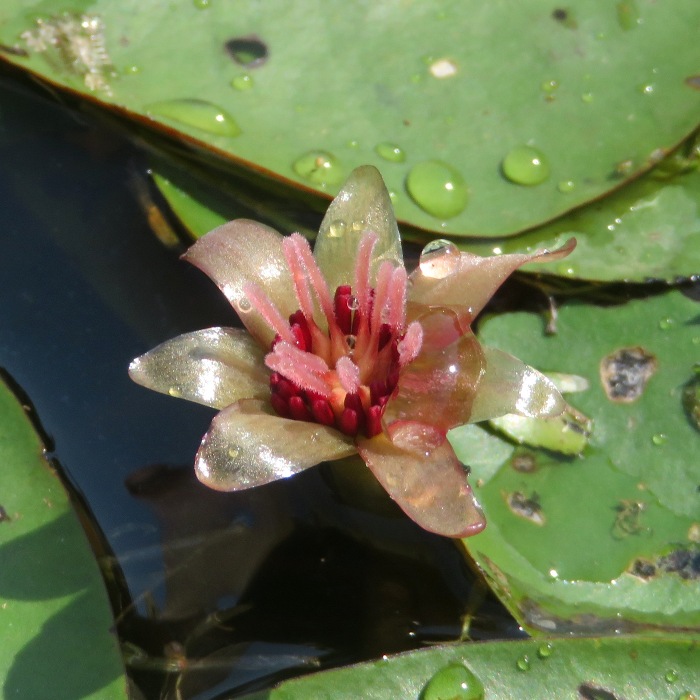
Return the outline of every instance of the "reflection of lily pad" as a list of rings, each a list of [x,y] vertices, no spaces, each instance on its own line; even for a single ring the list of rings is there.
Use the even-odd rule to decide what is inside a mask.
[[[681,397],[700,350],[699,304],[676,292],[610,309],[579,305],[560,308],[557,335],[543,336],[541,318],[521,312],[492,319],[483,324],[482,341],[513,353],[540,369],[575,373],[589,379],[590,389],[568,397],[572,404],[593,419],[595,428],[582,458],[566,458],[533,449],[518,448],[504,462],[500,454],[484,469],[482,461],[473,463],[474,482],[489,523],[484,533],[464,542],[513,613],[530,628],[558,632],[634,627],[638,624],[700,629],[700,584],[698,536],[700,525],[700,471],[698,435],[687,419]],[[638,399],[628,402],[612,401],[606,396],[600,374],[600,361],[621,348],[643,348],[658,364]],[[535,524],[511,506],[514,493],[537,504],[541,522]],[[459,431],[453,431],[450,440],[459,442]]]
[[[689,692],[697,690],[700,647],[690,639],[619,638],[557,640],[549,642],[536,641],[496,642],[438,647],[384,658],[379,661],[324,672],[284,682],[271,690],[247,696],[246,700],[306,700],[313,698],[395,700],[399,698],[421,698],[425,700],[438,700],[451,698],[502,700],[517,698],[555,698],[565,700],[625,698],[631,700],[673,700],[694,697]]]
[[[0,594],[3,633],[0,654],[0,677],[3,681],[4,697],[42,698],[50,697],[56,700],[74,700],[78,698],[126,698],[126,683],[116,638],[110,630],[113,624],[106,592],[90,546],[58,477],[42,455],[42,447],[18,401],[4,384],[0,383],[0,551]]]
[[[488,244],[464,246],[470,251],[485,255],[495,250],[505,253],[527,251],[545,247],[557,247],[573,236],[577,237],[578,247],[565,261],[538,266],[538,270],[575,278],[606,281],[613,280],[642,281],[649,279],[672,281],[679,277],[700,276],[700,169],[696,168],[666,180],[647,175],[605,198],[524,235]]]
[[[396,192],[397,217],[417,226],[458,235],[507,235],[537,225],[601,195],[645,169],[696,127],[700,95],[692,78],[697,71],[695,30],[700,14],[696,0],[667,3],[637,0],[630,15],[593,0],[578,1],[575,10],[558,8],[543,0],[511,4],[477,2],[421,3],[385,2],[379,7],[364,3],[238,3],[181,2],[86,0],[5,0],[0,11],[0,43],[10,48],[0,53],[5,60],[116,108],[126,116],[176,134],[235,161],[317,191],[334,192],[353,168],[366,162],[382,167],[389,188]]]

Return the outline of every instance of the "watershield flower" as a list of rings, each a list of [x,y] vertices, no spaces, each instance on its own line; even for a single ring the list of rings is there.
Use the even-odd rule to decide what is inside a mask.
[[[460,252],[444,240],[425,247],[419,267],[408,276],[403,263],[400,239],[389,196],[377,169],[366,165],[354,171],[326,213],[313,251],[300,234],[284,237],[262,224],[240,219],[217,228],[195,243],[183,257],[211,277],[229,300],[247,329],[213,328],[188,333],[160,345],[131,363],[130,377],[149,388],[220,409],[197,452],[195,469],[200,480],[214,489],[233,492],[288,477],[321,462],[359,454],[386,491],[410,517],[427,530],[455,538],[479,533],[486,523],[467,482],[467,474],[445,436],[452,427],[511,413],[539,417],[559,415],[566,405],[550,380],[506,353],[480,346],[470,328],[471,322],[509,274],[525,263],[563,258],[573,247],[573,242],[558,251],[484,258]]]

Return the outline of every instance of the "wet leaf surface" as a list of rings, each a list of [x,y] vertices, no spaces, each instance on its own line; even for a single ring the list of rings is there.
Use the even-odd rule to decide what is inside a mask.
[[[494,4],[452,2],[441,6],[353,3],[331,7],[326,3],[239,5],[234,14],[226,3],[139,1],[79,0],[68,7],[59,0],[6,0],[0,13],[1,56],[10,62],[80,94],[109,105],[127,117],[179,137],[240,164],[314,191],[333,193],[353,168],[367,162],[381,167],[401,219],[421,228],[460,235],[499,236],[530,228],[601,195],[648,168],[696,127],[700,93],[696,88],[695,32],[700,10],[694,0],[681,0],[673,5],[639,0],[628,13],[588,0],[568,10],[540,0],[507,7]],[[572,123],[586,124],[573,132]]]
[[[0,520],[0,609],[3,630],[0,654],[0,676],[4,697],[51,698],[58,700],[74,700],[78,698],[127,698],[126,682],[106,591],[92,550],[68,496],[53,468],[42,455],[43,448],[22,405],[4,382],[0,382],[0,485],[2,516]]]
[[[420,699],[427,700],[462,698],[466,700],[553,697],[563,700],[589,698],[612,700],[676,699],[684,692],[697,692],[699,685],[697,668],[699,651],[697,644],[690,640],[631,638],[501,642],[437,647],[390,657],[374,662],[312,675],[282,683],[270,691],[247,696],[247,700],[345,699],[362,697],[368,700]]]
[[[556,335],[544,336],[540,317],[524,313],[504,315],[485,322],[481,331],[482,341],[513,353],[542,370],[575,373],[588,379],[589,389],[567,396],[571,404],[594,420],[590,441],[580,457],[570,457],[531,447],[519,447],[509,456],[494,452],[491,464],[485,465],[485,454],[472,464],[474,482],[489,523],[484,533],[463,542],[503,600],[523,624],[536,631],[569,632],[627,630],[649,625],[667,628],[700,628],[697,600],[700,593],[700,553],[698,539],[700,465],[697,460],[698,434],[683,409],[683,387],[692,378],[700,341],[697,303],[676,291],[664,295],[607,308],[571,304],[560,309]],[[655,360],[656,370],[630,401],[611,400],[605,392],[601,361],[625,348]],[[524,508],[513,508],[513,494],[517,503],[534,504],[529,510],[538,517],[524,518]],[[459,430],[452,432],[451,441],[460,443]],[[469,463],[468,453],[458,450],[459,457]],[[640,377],[630,370],[626,379]]]
[[[700,231],[700,173],[695,159],[693,167],[673,175],[660,177],[660,170],[644,176],[602,199],[521,236],[480,244],[464,243],[465,249],[483,255],[498,251],[505,253],[528,251],[540,248],[554,248],[575,236],[578,242],[576,250],[566,260],[538,266],[538,270],[571,278],[604,281],[618,280],[640,282],[652,279],[672,282],[678,278],[700,276],[700,247],[697,242]]]

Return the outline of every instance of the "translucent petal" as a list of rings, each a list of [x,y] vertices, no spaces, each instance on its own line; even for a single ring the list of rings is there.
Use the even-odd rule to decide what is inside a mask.
[[[485,527],[484,517],[467,481],[466,473],[443,433],[430,426],[413,422],[400,422],[391,426],[389,434],[382,434],[370,439],[362,438],[357,441],[359,454],[385,489],[410,518],[426,530],[450,537],[464,537],[476,534]]]
[[[374,166],[365,165],[354,170],[339,193],[331,203],[323,219],[314,248],[314,254],[332,292],[340,285],[354,283],[354,272],[359,240],[363,231],[371,230],[379,236],[378,242],[374,249],[370,271],[370,282],[373,287],[379,265],[386,260],[391,261],[394,266],[403,266],[403,262],[400,238],[390,198],[380,174]]]
[[[239,219],[227,223],[213,230],[197,241],[182,257],[202,270],[214,281],[231,303],[252,335],[268,348],[274,337],[275,333],[251,306],[243,291],[245,283],[253,283],[266,294],[277,307],[285,319],[298,308],[293,285],[281,245],[283,237],[271,228],[250,220]]]
[[[525,364],[509,354],[493,348],[482,347],[486,361],[485,372],[481,379],[472,407],[470,422],[477,422],[508,414],[516,414],[529,417],[552,417],[560,415],[568,406],[552,381],[533,368]]]
[[[410,275],[409,300],[425,305],[435,305],[467,308],[471,320],[475,317],[510,274],[526,263],[551,261],[565,257],[575,248],[576,240],[572,239],[555,251],[544,251],[531,254],[514,254],[496,255],[484,258],[465,252],[461,253],[458,266],[454,272],[442,278],[435,278],[424,275],[419,267]]]
[[[470,329],[461,325],[459,315],[453,310],[436,307],[428,308],[411,305],[409,312],[411,318],[419,322],[423,331],[423,341],[417,358],[401,370],[397,391],[387,404],[384,417],[387,424],[397,420],[409,420],[434,425],[444,431],[469,421],[476,392],[483,370],[484,361],[481,347]]]
[[[129,368],[129,374],[134,381],[148,388],[174,396],[217,408],[223,408],[240,399],[251,398],[265,398],[269,396],[269,373],[264,364],[264,349],[243,329],[210,328],[185,334],[165,342],[133,361]]]
[[[242,400],[218,413],[203,439],[195,461],[195,468],[198,478],[209,487],[222,491],[237,491],[257,486],[298,473],[321,462],[346,457],[356,452],[352,440],[333,429],[319,424],[279,418],[265,402],[253,400]]]

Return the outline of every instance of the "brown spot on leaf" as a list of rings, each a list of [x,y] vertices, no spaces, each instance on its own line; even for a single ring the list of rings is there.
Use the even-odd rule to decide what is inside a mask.
[[[631,535],[637,535],[643,532],[649,532],[648,528],[643,527],[641,523],[641,515],[646,509],[646,503],[639,501],[623,499],[614,507],[617,514],[612,529],[612,534],[615,539],[622,539]]]
[[[700,74],[689,76],[685,79],[685,84],[694,89],[700,90]]]
[[[654,374],[657,368],[657,359],[641,347],[632,347],[620,349],[602,359],[599,368],[601,381],[606,394],[611,401],[622,403],[632,403],[640,398],[650,377]]]
[[[11,520],[10,516],[7,513],[5,509],[1,504],[0,506],[0,522],[10,522]]]
[[[514,470],[523,473],[531,473],[537,470],[537,465],[535,455],[530,452],[521,452],[515,454],[511,460],[511,464]]]
[[[514,514],[527,520],[539,526],[545,525],[546,519],[539,502],[539,495],[534,491],[530,497],[526,497],[520,490],[509,494],[505,494],[505,499],[508,506]]]
[[[622,698],[614,693],[603,688],[584,683],[579,686],[578,689],[579,697],[585,700],[622,700]]]
[[[630,573],[644,579],[648,579],[658,576],[671,574],[676,575],[682,579],[696,581],[700,580],[700,548],[692,546],[681,546],[666,554],[658,556],[655,560],[636,559],[630,568]]]

